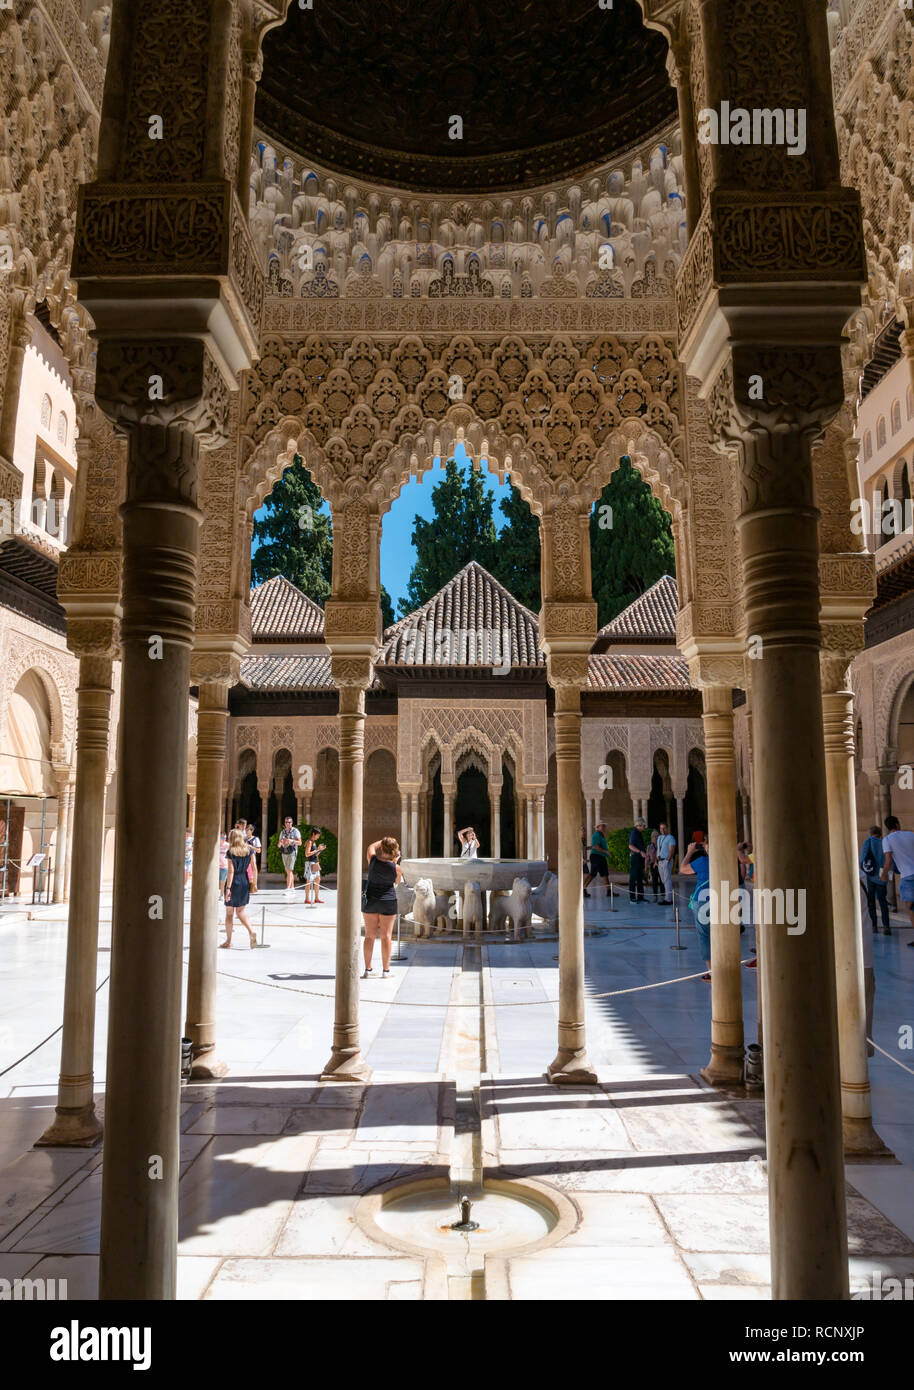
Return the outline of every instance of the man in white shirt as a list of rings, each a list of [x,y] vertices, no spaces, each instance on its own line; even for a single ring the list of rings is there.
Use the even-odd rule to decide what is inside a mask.
[[[881,875],[882,880],[886,882],[893,866],[900,877],[899,890],[899,898],[907,910],[914,929],[914,832],[902,830],[898,818],[890,815],[885,821],[886,833],[882,841],[884,860]],[[914,948],[914,940],[907,945]]]
[[[292,817],[286,816],[283,825],[278,837],[278,844],[286,876],[286,899],[291,901],[294,897],[294,872],[297,855],[302,843],[300,831],[294,826]]]
[[[666,824],[661,822],[659,828],[659,836],[657,846],[659,875],[664,889],[664,905],[673,905],[672,868],[676,845],[676,840],[669,832]]]

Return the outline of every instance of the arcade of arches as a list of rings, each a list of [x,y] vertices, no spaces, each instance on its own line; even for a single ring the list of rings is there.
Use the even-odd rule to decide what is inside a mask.
[[[518,4],[518,29],[503,55],[525,120],[498,115],[454,157],[431,129],[406,131],[388,109],[371,146],[355,118],[335,125],[318,64],[306,98],[285,102],[283,74],[334,31],[334,4],[304,12],[286,0],[18,1],[0,13],[0,65],[8,131],[0,204],[0,473],[8,523],[0,550],[0,743],[18,859],[48,844],[56,899],[70,898],[61,1091],[48,1145],[97,1139],[92,1068],[99,886],[113,872],[113,945],[105,1115],[100,1296],[170,1299],[175,1291],[179,1067],[182,1020],[201,1075],[216,1074],[217,832],[235,809],[266,825],[293,810],[334,828],[339,840],[334,1017],[323,1081],[370,1080],[360,1043],[358,965],[363,844],[383,824],[417,852],[441,853],[471,803],[493,852],[545,852],[559,877],[558,1038],[542,1038],[543,1065],[556,1086],[589,1087],[598,1079],[587,1048],[579,824],[666,810],[681,834],[706,821],[712,885],[737,882],[736,841],[751,825],[760,882],[807,893],[807,932],[766,925],[760,938],[773,1296],[843,1299],[848,1292],[843,1153],[875,1154],[866,1054],[856,830],[875,813],[914,808],[894,780],[912,746],[910,554],[897,544],[881,561],[850,523],[861,413],[891,375],[914,383],[912,199],[910,152],[914,18],[893,0],[617,0],[628,52],[602,79],[613,97],[569,124]],[[428,661],[419,644],[443,595],[383,633],[379,613],[381,527],[402,486],[458,444],[520,490],[540,523],[542,604],[536,616],[503,600],[513,648],[505,689],[469,660]],[[671,516],[677,581],[598,633],[590,570],[589,513],[622,456],[628,456]],[[333,593],[317,616],[278,580],[250,591],[251,515],[299,454],[333,513]],[[713,919],[709,1083],[738,1085],[744,1052],[738,927]],[[807,110],[808,148],[701,144],[697,113],[713,102]],[[573,24],[548,33],[568,73],[588,71],[594,42]],[[181,999],[184,832],[194,823],[188,994]],[[871,465],[887,473],[914,430],[901,416]],[[365,53],[397,51],[380,9],[363,38]],[[472,565],[451,583],[493,597],[492,578]],[[155,931],[136,930],[154,896],[165,904]],[[165,1181],[146,1181],[147,1155],[163,1155]],[[602,765],[615,769],[611,794],[592,779]],[[310,790],[294,780],[301,764],[315,769]]]

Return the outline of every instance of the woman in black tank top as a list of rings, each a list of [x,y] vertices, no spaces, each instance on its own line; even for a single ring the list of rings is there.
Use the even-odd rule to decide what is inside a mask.
[[[364,955],[365,967],[363,978],[369,978],[373,975],[372,960],[375,939],[380,935],[383,977],[389,977],[393,926],[398,911],[396,888],[401,879],[399,844],[391,837],[386,837],[370,845],[367,852],[368,866],[368,880],[363,902],[363,917],[365,925]]]

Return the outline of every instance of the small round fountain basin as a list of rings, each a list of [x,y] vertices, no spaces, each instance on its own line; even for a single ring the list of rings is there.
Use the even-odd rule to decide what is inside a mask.
[[[472,1198],[471,1218],[479,1225],[477,1230],[467,1233],[452,1229],[452,1223],[460,1217],[452,1193],[417,1193],[397,1198],[381,1207],[375,1218],[377,1225],[386,1233],[403,1243],[443,1253],[463,1253],[467,1247],[481,1254],[530,1245],[548,1235],[556,1224],[556,1216],[538,1203],[504,1193],[486,1190]]]

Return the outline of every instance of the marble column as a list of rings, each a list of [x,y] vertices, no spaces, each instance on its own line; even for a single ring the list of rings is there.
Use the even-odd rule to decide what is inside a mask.
[[[70,1145],[91,1146],[101,1137],[102,1127],[94,1108],[94,1062],[99,906],[105,816],[104,812],[112,688],[112,658],[110,653],[80,653],[77,694],[76,781],[72,839],[73,883],[69,904],[61,1062],[55,1119],[37,1143],[43,1146]]]
[[[361,1053],[359,1018],[359,957],[361,921],[364,744],[365,692],[368,682],[350,683],[352,677],[339,670],[340,663],[333,659],[334,679],[338,687],[340,728],[336,964],[336,982],[332,1053],[323,1071],[322,1079],[337,1081],[369,1081],[372,1073]]]
[[[526,854],[528,858],[534,858],[536,851],[536,845],[534,821],[535,805],[535,797],[528,793],[525,798],[526,812]]]
[[[268,833],[270,803],[273,793],[273,787],[272,776],[266,782],[265,794],[262,799],[261,819],[262,823],[261,834],[261,850],[259,864],[259,876],[265,876],[267,871]]]
[[[196,505],[197,441],[185,428],[146,422],[129,430],[127,499],[123,507],[123,579],[122,664],[117,815],[106,1094],[106,1127],[102,1187],[99,1294],[100,1299],[174,1299],[176,1279],[184,849],[186,807],[188,698],[194,619],[200,513]]]
[[[410,857],[419,857],[419,809],[418,790],[410,792]]]
[[[598,812],[597,810],[598,804],[596,798],[588,797],[585,800],[586,814],[586,820],[585,824],[587,845],[590,846]]]
[[[201,1080],[217,1078],[226,1074],[228,1067],[216,1054],[216,1001],[218,936],[219,932],[218,851],[228,715],[228,684],[207,680],[199,683],[197,739],[197,765],[186,1011],[184,1035],[192,1040],[194,1048],[192,1078]]]
[[[536,854],[539,859],[545,859],[545,799],[544,794],[538,793],[536,800],[537,832],[537,845]]]
[[[705,685],[702,690],[708,806],[708,835],[711,899],[711,1057],[701,1075],[714,1085],[738,1085],[742,1075],[744,1056],[739,922],[731,922],[730,892],[739,888],[737,845],[732,689],[725,685]]]
[[[409,800],[408,793],[400,791],[401,809],[400,842],[402,857],[408,857],[409,853],[408,837],[409,823],[408,800]]]
[[[73,821],[75,802],[75,781],[70,781],[67,790],[69,812],[68,810],[67,831],[65,846],[64,891],[64,899],[68,901],[70,893],[70,884],[73,836]]]
[[[635,823],[640,817],[640,798],[632,796],[633,820]]]
[[[559,908],[559,997],[558,1052],[548,1069],[550,1081],[560,1084],[585,1085],[596,1084],[597,1077],[586,1049],[584,920],[580,846],[581,787],[580,780],[581,744],[581,695],[579,686],[560,684],[555,687],[555,731],[557,790]]]
[[[763,851],[765,888],[783,896],[784,920],[764,923],[762,966],[765,1005],[765,1094],[772,1251],[772,1290],[774,1299],[847,1299],[848,1275],[830,855],[824,835],[785,834],[785,826],[825,827],[828,815],[819,655],[818,513],[813,505],[810,448],[815,429],[785,407],[775,418],[761,416],[741,437],[740,468],[743,508],[738,525],[743,567],[746,631],[760,640],[760,658],[750,661],[754,742],[761,755],[756,761],[755,828]],[[734,354],[734,375],[744,396],[751,373],[770,371],[787,381],[791,354],[745,350],[745,361]],[[787,922],[787,896],[792,896],[797,922]],[[835,347],[836,375],[841,364]]]
[[[447,858],[452,857],[455,852],[454,841],[454,813],[455,789],[448,786],[443,788],[443,857]]]
[[[684,802],[685,794],[675,796],[677,816],[677,825],[676,834],[680,863],[684,855],[687,847],[686,842],[686,835],[684,813]]]
[[[56,904],[65,899],[68,837],[70,806],[70,795],[69,774],[58,779],[58,819],[55,837],[53,899]]]
[[[491,854],[493,858],[501,858],[501,787],[497,791],[490,793],[491,831]]]
[[[826,777],[834,927],[843,1138],[845,1155],[886,1153],[885,1146],[873,1127],[866,1038],[866,1017],[855,795],[853,694],[846,684],[847,668],[840,670],[842,659],[823,653],[822,663]]]

